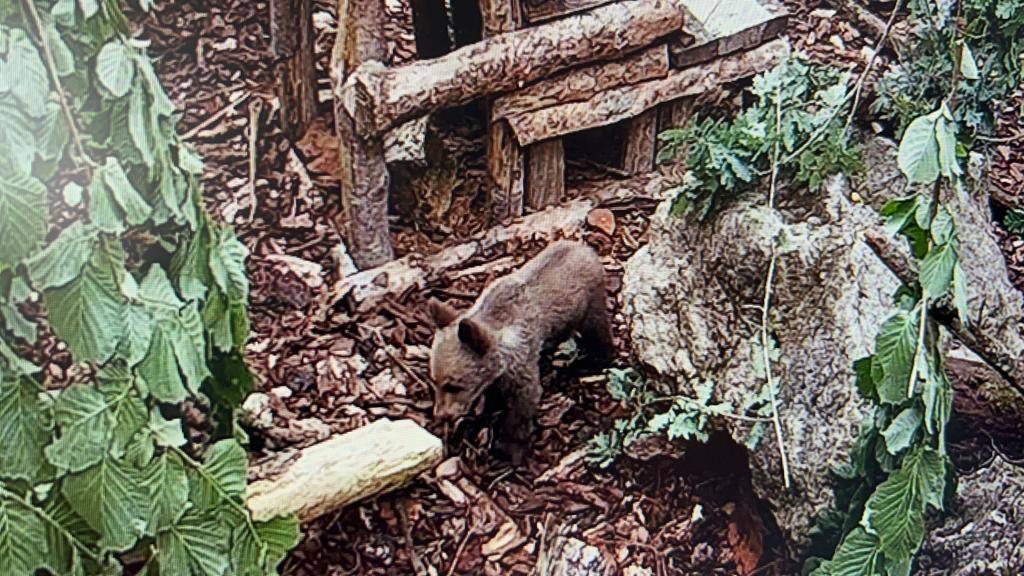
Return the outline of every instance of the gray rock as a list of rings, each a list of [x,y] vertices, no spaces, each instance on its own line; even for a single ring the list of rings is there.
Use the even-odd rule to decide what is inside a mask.
[[[538,561],[536,569],[536,576],[610,576],[616,573],[616,564],[607,558],[600,548],[571,537],[557,536]]]
[[[878,223],[877,214],[871,207],[850,203],[844,180],[836,179],[821,194],[783,199],[779,210],[767,210],[763,196],[738,202],[704,226],[668,215],[668,202],[659,206],[649,231],[649,243],[626,263],[621,295],[630,322],[634,349],[641,361],[676,382],[677,393],[693,395],[692,385],[710,378],[715,384],[715,397],[740,405],[745,397],[758,394],[764,384],[759,335],[760,311],[773,237],[783,238],[771,297],[769,328],[779,352],[772,369],[777,381],[783,434],[791,468],[792,490],[785,490],[778,446],[770,429],[751,456],[753,483],[758,495],[772,506],[777,521],[797,550],[802,550],[814,515],[834,501],[828,474],[830,466],[844,461],[867,407],[856,391],[851,362],[870,353],[875,334],[887,315],[898,282],[861,239],[861,231]],[[722,423],[737,441],[745,442],[751,425],[730,419]]]
[[[957,501],[951,515],[930,531],[918,560],[921,575],[985,576],[992,575],[1018,575],[1024,571],[1024,470],[997,458],[987,467],[959,478]]]
[[[715,400],[730,400],[735,406],[762,389],[764,380],[758,337],[765,277],[773,238],[783,238],[770,305],[769,329],[779,351],[772,367],[778,383],[783,436],[790,462],[793,488],[784,489],[778,446],[770,427],[750,457],[754,489],[770,506],[794,553],[801,554],[807,545],[806,535],[815,515],[834,502],[828,469],[846,460],[859,424],[869,408],[856,393],[852,362],[871,353],[877,329],[889,314],[898,282],[862,240],[862,232],[881,223],[876,210],[889,199],[906,194],[905,182],[895,165],[895,144],[879,139],[869,144],[865,160],[869,168],[853,188],[869,205],[851,203],[851,188],[839,177],[818,194],[781,192],[776,210],[766,209],[764,193],[738,201],[704,226],[668,215],[669,201],[661,203],[650,224],[648,243],[627,262],[620,296],[631,327],[633,346],[639,360],[675,384],[675,392],[693,396],[694,385],[708,379],[715,383]],[[962,264],[967,275],[970,315],[985,330],[994,332],[1011,353],[1023,353],[1021,295],[1008,283],[1005,262],[992,234],[984,191],[959,192],[942,199],[952,210],[960,231]],[[1021,516],[1008,496],[1003,515],[1014,529],[989,532],[990,542],[963,540],[963,551],[952,537],[928,545],[964,557],[964,561],[1019,566]],[[1020,492],[1020,470],[1003,468],[959,479],[962,505],[955,526],[968,527],[979,520],[964,514],[1000,481]],[[748,439],[750,424],[730,419],[720,423],[739,443]]]

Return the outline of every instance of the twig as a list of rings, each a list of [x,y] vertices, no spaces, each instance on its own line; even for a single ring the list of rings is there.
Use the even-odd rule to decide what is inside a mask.
[[[257,150],[258,128],[260,113],[262,109],[262,99],[256,98],[249,105],[248,155],[249,167],[248,177],[249,209],[248,222],[252,223],[255,215],[257,199],[255,190],[256,184],[256,164]]]
[[[470,527],[467,531],[462,541],[458,547],[454,556],[451,564],[445,576],[452,576],[457,566],[459,560],[469,539],[471,538],[474,533],[474,528]]]
[[[397,505],[399,519],[402,527],[405,539],[406,547],[415,571],[418,576],[430,574],[415,550],[415,546],[413,542],[411,528],[404,505]]]
[[[185,133],[180,137],[184,140],[189,140],[193,138],[200,132],[215,123],[228,114],[234,111],[237,106],[251,97],[253,93],[247,92],[235,100],[231,101],[221,109]]]
[[[763,301],[761,309],[761,319],[760,328],[762,357],[772,411],[772,420],[780,456],[784,485],[787,489],[791,487],[788,459],[779,413],[769,351],[768,320],[772,287],[775,273],[777,256],[773,238],[770,248],[771,254],[765,282]],[[768,202],[769,211],[774,208],[774,200],[776,191],[780,149],[778,136],[781,132],[781,87],[776,88],[776,135],[773,152]]]
[[[909,379],[907,389],[907,398],[912,398],[916,381],[919,371],[919,359],[925,344],[925,335],[927,318],[928,302],[928,297],[927,293],[923,293],[920,305],[920,314],[917,340],[913,360],[912,368]]]
[[[811,136],[807,141],[783,159],[782,163],[787,164],[800,155],[821,137],[827,131],[829,126],[838,115],[843,106],[853,97],[854,102],[843,130],[844,134],[849,127],[856,110],[865,81],[875,62],[878,54],[891,31],[896,15],[902,6],[903,0],[898,0],[894,6],[882,35],[877,42],[865,68],[856,81],[854,91],[848,93],[842,102],[835,107],[828,118]]]
[[[22,0],[22,5],[32,18],[40,46],[44,54],[47,71],[54,89],[57,93],[60,106],[78,155],[80,162],[85,164],[88,169],[96,164],[86,152],[76,123],[66,100],[66,96],[57,72],[55,60],[46,39],[42,22],[37,11],[33,0]],[[76,166],[81,165],[76,160]]]

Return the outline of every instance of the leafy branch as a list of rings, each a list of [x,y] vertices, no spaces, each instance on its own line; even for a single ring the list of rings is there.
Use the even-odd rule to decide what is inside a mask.
[[[216,223],[205,210],[199,180],[203,164],[176,133],[177,114],[141,44],[128,37],[126,21],[116,1],[91,2],[22,0],[0,5],[0,79],[18,77],[18,83],[0,82],[0,257],[0,434],[7,440],[0,445],[0,565],[17,573],[93,574],[121,572],[126,564],[144,564],[146,573],[189,576],[270,574],[300,536],[293,517],[254,522],[243,504],[247,463],[232,413],[247,390],[249,376],[239,358],[248,335],[246,250],[229,227]],[[33,347],[50,346],[54,337],[65,342],[74,362],[88,365],[88,379],[51,392],[43,388],[41,369],[25,358],[45,356]],[[213,445],[186,444],[185,423],[168,418],[189,398],[209,406],[218,431]],[[88,170],[61,174],[66,155],[77,155]],[[57,196],[72,210],[48,211],[48,198]],[[41,321],[47,322],[46,341],[38,335]],[[29,320],[18,307],[37,309]]]

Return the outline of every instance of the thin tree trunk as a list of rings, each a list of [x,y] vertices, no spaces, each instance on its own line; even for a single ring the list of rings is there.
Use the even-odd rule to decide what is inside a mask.
[[[376,135],[365,137],[357,134],[353,106],[336,91],[335,104],[336,128],[339,140],[342,210],[336,223],[346,242],[350,255],[357,266],[362,269],[381,265],[394,257],[389,233],[387,213],[389,178],[386,166],[382,136]],[[358,98],[365,94],[366,87],[350,74],[361,64],[369,62],[379,67],[384,57],[384,46],[380,31],[384,29],[383,0],[339,0],[339,20],[344,23],[339,29],[332,57],[332,81],[335,87],[344,86]]]
[[[292,141],[301,138],[316,115],[317,97],[313,47],[312,0],[270,0],[271,50],[275,59],[276,90],[280,106],[281,128]]]

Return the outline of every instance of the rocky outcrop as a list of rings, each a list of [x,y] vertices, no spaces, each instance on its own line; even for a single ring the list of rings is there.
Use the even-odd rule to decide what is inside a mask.
[[[922,553],[918,556],[919,573],[925,575],[982,576],[996,574],[1020,574],[1024,567],[1024,469],[1012,465],[997,457],[988,466],[959,478],[957,499],[950,516],[929,531]]]
[[[709,379],[715,383],[715,397],[740,405],[744,399],[759,394],[765,384],[759,330],[765,280],[773,244],[778,254],[769,315],[769,330],[777,351],[772,373],[776,376],[784,441],[791,468],[792,490],[784,488],[778,445],[769,430],[750,458],[756,493],[771,504],[779,525],[800,548],[815,514],[833,502],[828,468],[845,460],[866,408],[855,387],[851,362],[870,353],[875,334],[887,314],[898,281],[859,238],[863,230],[878,223],[874,209],[850,202],[844,181],[838,178],[821,194],[783,199],[778,210],[767,209],[763,198],[751,198],[732,205],[711,222],[702,225],[668,215],[668,202],[660,206],[651,224],[648,244],[626,263],[622,294],[624,307],[631,321],[633,347],[641,361],[676,383],[678,393],[693,395],[692,385]],[[749,423],[731,420],[723,423],[736,440],[743,443],[750,431]]]
[[[640,361],[674,384],[676,393],[694,396],[694,385],[709,380],[715,383],[715,401],[728,400],[735,406],[760,393],[765,383],[759,335],[765,279],[774,244],[778,260],[768,319],[784,442],[791,468],[792,489],[784,488],[779,448],[769,426],[749,460],[756,494],[769,504],[794,553],[802,553],[813,517],[833,502],[829,468],[847,460],[849,449],[868,407],[856,392],[852,362],[871,353],[877,330],[889,313],[898,281],[863,241],[863,232],[880,224],[876,209],[889,199],[905,194],[904,180],[895,165],[895,146],[879,139],[869,145],[865,164],[871,167],[853,190],[841,176],[817,194],[780,191],[776,209],[767,209],[764,195],[747,195],[704,225],[668,215],[670,201],[662,202],[651,222],[647,244],[626,263],[621,298],[631,324],[632,345]],[[1008,351],[1022,351],[1020,294],[1008,283],[1003,259],[990,232],[986,201],[962,191],[945,200],[958,222],[972,318],[987,330],[998,331]],[[961,478],[961,497],[965,507],[973,494],[984,494],[988,475]],[[747,439],[752,425],[733,418],[719,422],[739,443]],[[998,562],[1011,561],[1012,542],[1003,546]],[[1020,471],[997,469],[999,477],[1008,482]]]

